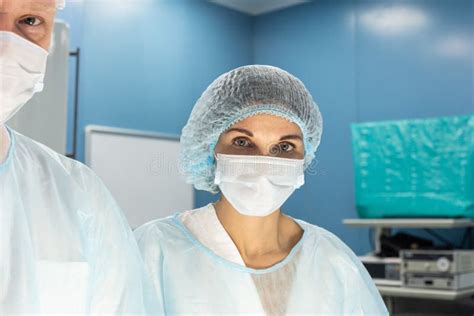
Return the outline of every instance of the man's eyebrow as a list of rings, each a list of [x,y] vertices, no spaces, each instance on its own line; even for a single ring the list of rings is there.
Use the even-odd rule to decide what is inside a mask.
[[[49,13],[55,10],[56,8],[56,6],[55,1],[48,1],[48,3],[34,1],[28,5],[25,5],[24,9],[28,9],[35,12],[36,13]]]
[[[225,132],[226,134],[232,131],[240,132],[245,134],[251,137],[253,137],[253,133],[252,132],[242,128],[231,128],[229,129]]]
[[[302,141],[303,140],[301,136],[299,135],[294,134],[290,135],[287,135],[280,138],[280,141],[292,139],[298,139]]]

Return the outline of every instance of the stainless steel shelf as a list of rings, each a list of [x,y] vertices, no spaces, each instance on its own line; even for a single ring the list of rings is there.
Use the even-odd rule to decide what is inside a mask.
[[[470,219],[463,219],[441,218],[401,218],[385,219],[381,218],[379,219],[344,219],[343,222],[346,225],[354,227],[365,227],[388,228],[449,228],[474,227],[474,220]]]
[[[383,286],[377,285],[377,287],[380,292],[382,296],[398,297],[421,298],[425,299],[442,300],[448,300],[452,301],[467,297],[474,295],[474,288],[471,288],[457,291],[447,290],[425,289],[412,288],[392,286]]]
[[[373,228],[375,233],[373,237],[375,249],[373,250],[377,253],[381,251],[381,244],[380,239],[382,235],[390,235],[393,228],[442,228],[446,229],[459,228],[464,228],[471,229],[474,225],[474,219],[434,218],[379,218],[377,219],[344,219],[343,223],[348,226],[355,227],[366,227]],[[457,291],[415,288],[410,288],[402,286],[376,285],[383,298],[391,315],[394,310],[394,301],[395,297],[402,297],[420,299],[427,299],[453,301],[464,298],[474,296],[474,288],[471,288]]]

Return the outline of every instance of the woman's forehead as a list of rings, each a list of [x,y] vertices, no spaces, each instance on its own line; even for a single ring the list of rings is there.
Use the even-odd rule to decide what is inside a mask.
[[[253,115],[238,122],[231,127],[238,128],[242,128],[249,129],[255,131],[262,131],[271,130],[276,132],[289,133],[289,132],[302,134],[298,125],[282,117],[274,115],[268,114],[256,114],[258,115]]]

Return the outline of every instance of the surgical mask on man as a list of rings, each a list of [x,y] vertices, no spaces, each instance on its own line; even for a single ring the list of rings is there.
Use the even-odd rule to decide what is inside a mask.
[[[304,159],[293,159],[265,156],[258,156],[217,154],[217,163],[214,183],[218,185],[222,193],[229,202],[239,213],[249,216],[266,216],[279,209],[295,190],[304,184]]]
[[[46,68],[48,53],[46,50],[35,44],[12,32],[0,31],[0,125],[6,122],[12,117],[32,98],[34,94],[43,90],[43,84]]]

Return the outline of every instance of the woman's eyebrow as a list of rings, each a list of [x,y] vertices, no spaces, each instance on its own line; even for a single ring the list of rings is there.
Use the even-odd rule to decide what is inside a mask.
[[[298,139],[302,141],[302,137],[299,135],[294,134],[290,135],[287,135],[280,138],[280,141],[284,140],[293,139]]]
[[[254,136],[252,132],[248,130],[241,128],[230,128],[225,132],[226,134],[233,131],[242,133],[252,137]],[[289,135],[281,136],[280,141],[292,139],[298,139],[302,141],[302,136],[295,134],[293,134]]]
[[[251,137],[253,137],[253,133],[252,132],[242,128],[231,128],[229,129],[225,132],[226,134],[232,131],[240,132],[245,134]]]

